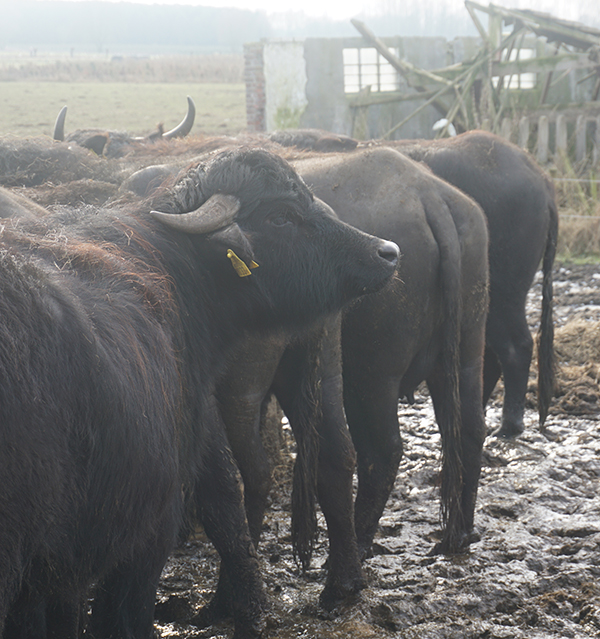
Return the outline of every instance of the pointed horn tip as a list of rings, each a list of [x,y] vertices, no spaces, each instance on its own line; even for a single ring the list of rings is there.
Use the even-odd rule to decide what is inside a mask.
[[[53,139],[57,141],[64,141],[64,126],[66,118],[67,109],[67,105],[64,105],[61,109],[56,119],[53,134]]]
[[[162,138],[165,139],[171,139],[177,137],[183,137],[187,136],[193,127],[196,113],[195,104],[190,95],[186,96],[188,108],[186,115],[180,124],[169,131],[163,133]]]
[[[221,194],[217,193],[208,198],[198,209],[187,213],[173,214],[153,210],[149,213],[156,219],[170,228],[190,233],[205,234],[218,230],[232,223],[241,206],[240,200],[235,196],[228,194]]]

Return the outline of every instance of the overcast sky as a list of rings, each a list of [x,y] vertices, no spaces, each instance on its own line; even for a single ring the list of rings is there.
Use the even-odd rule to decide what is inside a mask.
[[[223,7],[234,7],[252,10],[262,10],[268,13],[277,13],[291,11],[301,12],[313,16],[326,16],[339,20],[348,19],[359,14],[367,15],[380,14],[390,10],[395,13],[401,13],[403,5],[420,0],[276,0],[126,0],[130,2],[148,4],[193,5]],[[510,8],[528,8],[550,13],[557,17],[570,20],[577,20],[586,15],[591,16],[600,13],[600,0],[494,0],[494,4]],[[465,10],[463,0],[424,0],[428,6],[449,5],[458,11]],[[488,0],[478,0],[481,5],[488,6]],[[92,0],[69,0],[79,2],[94,1]],[[105,0],[114,2],[122,0]]]
[[[426,14],[440,6],[445,6],[448,12],[467,13],[463,0],[243,0],[65,0],[69,2],[131,2],[139,4],[187,5],[218,7],[233,7],[255,11],[264,11],[269,14],[293,12],[300,13],[315,17],[327,17],[337,20],[347,20],[356,16],[363,17],[392,14],[401,16],[404,10],[410,6],[418,5]],[[549,13],[558,18],[583,22],[591,26],[600,27],[600,0],[492,0],[493,3],[507,8],[532,9]],[[11,3],[19,0],[0,0],[0,10],[3,4]],[[477,0],[480,4],[487,6],[490,0]]]

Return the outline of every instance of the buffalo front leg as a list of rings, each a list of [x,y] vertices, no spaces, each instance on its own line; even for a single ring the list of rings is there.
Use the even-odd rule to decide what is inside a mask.
[[[328,572],[326,585],[320,597],[321,604],[326,608],[332,608],[346,598],[359,592],[366,584],[361,568],[360,557],[354,522],[353,487],[353,476],[356,463],[356,454],[345,421],[342,396],[342,380],[341,375],[323,380],[323,416],[319,427],[320,443],[317,490],[319,502],[327,523],[330,547]]]
[[[316,427],[319,445],[317,464],[317,497],[327,524],[329,543],[328,571],[326,585],[320,597],[321,606],[330,609],[366,586],[360,563],[354,524],[353,491],[353,477],[356,457],[344,416],[341,367],[340,317],[328,319],[323,328],[322,339],[308,340],[289,349],[281,363],[277,378],[277,394],[288,417],[296,438],[301,441],[307,438],[307,433]],[[313,424],[307,414],[305,406],[298,406],[298,397],[304,397],[306,402],[311,394],[306,392],[315,369],[311,366],[305,367],[313,358],[304,349],[313,350],[318,345],[317,383],[320,387],[316,404],[321,409],[316,411]]]
[[[217,596],[193,623],[203,626],[228,616],[229,606],[233,615],[235,627],[234,639],[254,639],[262,635],[265,625],[265,616],[267,605],[257,554],[250,533],[244,507],[242,481],[225,436],[225,429],[215,408],[213,424],[204,423],[206,427],[195,485],[195,500],[206,533],[220,555],[222,573]]]
[[[248,337],[231,360],[227,371],[218,383],[217,394],[219,410],[226,428],[227,438],[243,480],[245,504],[248,522],[253,543],[257,548],[262,527],[263,518],[272,481],[273,463],[263,444],[263,427],[270,396],[269,389],[287,341],[284,335],[264,339]]]

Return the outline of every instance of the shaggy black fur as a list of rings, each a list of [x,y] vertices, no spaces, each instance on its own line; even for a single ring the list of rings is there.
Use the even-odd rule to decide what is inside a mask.
[[[229,449],[213,391],[230,352],[245,333],[267,334],[281,327],[296,328],[336,310],[366,290],[382,287],[396,269],[388,244],[341,223],[310,193],[288,164],[264,151],[240,149],[217,155],[206,165],[198,168],[154,202],[119,210],[65,210],[32,222],[5,223],[0,240],[0,631],[3,637],[77,637],[80,627],[79,609],[96,583],[87,633],[94,638],[153,637],[153,607],[157,581],[180,526],[183,494],[194,489],[203,525],[219,551],[229,574],[237,576],[232,586],[236,637],[259,636],[264,626],[265,597],[243,507],[240,478]],[[175,214],[192,209],[217,192],[238,195],[242,204],[235,224],[207,235],[187,234],[164,227],[148,213],[160,202]],[[226,255],[228,249],[250,252],[260,266],[248,278],[239,278]]]

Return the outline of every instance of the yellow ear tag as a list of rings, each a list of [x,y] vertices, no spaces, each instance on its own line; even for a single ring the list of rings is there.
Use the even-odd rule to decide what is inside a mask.
[[[256,262],[252,261],[249,269],[244,261],[239,258],[232,249],[228,249],[227,256],[230,260],[235,270],[239,277],[246,277],[252,274],[251,273],[250,269],[258,268],[259,265]]]

